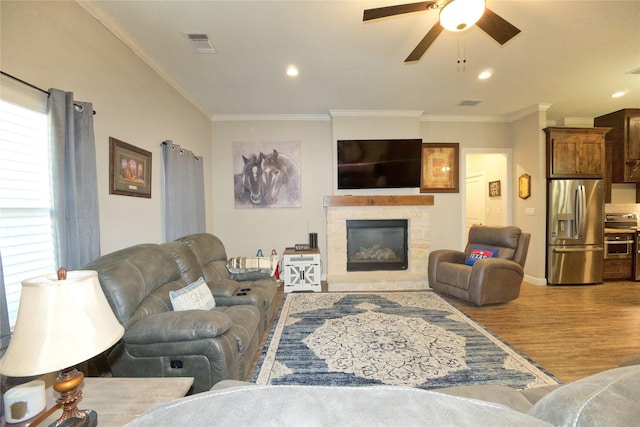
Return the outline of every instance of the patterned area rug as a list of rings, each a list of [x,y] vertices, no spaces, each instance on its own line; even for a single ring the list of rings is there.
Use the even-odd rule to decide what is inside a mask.
[[[252,379],[256,384],[290,384],[342,386],[395,385],[432,389],[459,385],[488,384],[504,385],[519,389],[559,383],[558,381],[434,293],[424,292],[354,293],[309,293],[287,294],[263,351]]]

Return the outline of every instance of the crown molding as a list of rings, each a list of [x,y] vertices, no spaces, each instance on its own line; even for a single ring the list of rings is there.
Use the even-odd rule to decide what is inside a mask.
[[[503,116],[472,116],[450,115],[423,115],[420,119],[421,122],[458,122],[456,123],[465,122],[492,123],[503,123],[509,121]]]
[[[330,121],[331,119],[329,115],[323,114],[220,114],[218,115],[212,115],[209,119],[213,122],[238,121]]]
[[[331,117],[396,117],[417,118],[422,117],[423,111],[419,110],[330,110],[329,113]]]

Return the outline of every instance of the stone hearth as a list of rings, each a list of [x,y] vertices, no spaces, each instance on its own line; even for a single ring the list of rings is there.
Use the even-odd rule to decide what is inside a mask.
[[[433,203],[433,196],[334,196],[325,198],[327,226],[327,277],[328,289],[333,292],[346,291],[377,291],[420,290],[428,288],[427,279],[430,227],[430,207]],[[409,265],[407,270],[397,271],[365,271],[347,272],[347,242],[346,221],[353,219],[408,219],[408,227]]]

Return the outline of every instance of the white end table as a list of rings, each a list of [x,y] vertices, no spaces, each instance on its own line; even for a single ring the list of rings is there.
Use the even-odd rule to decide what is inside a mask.
[[[283,259],[284,281],[284,292],[287,293],[297,291],[308,291],[321,292],[321,276],[320,253],[319,248],[314,248],[306,250],[296,250],[292,248],[288,248],[284,250]]]

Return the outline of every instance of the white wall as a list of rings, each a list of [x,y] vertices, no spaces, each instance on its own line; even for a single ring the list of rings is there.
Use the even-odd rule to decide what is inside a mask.
[[[521,174],[525,173],[531,175],[531,197],[524,199],[514,196],[514,204],[513,223],[532,235],[525,267],[525,280],[531,283],[540,284],[546,284],[545,274],[546,252],[546,175],[545,162],[546,158],[544,129],[546,121],[546,113],[542,111],[535,111],[512,123],[510,127],[510,138],[513,143],[513,174],[516,181]],[[526,215],[526,208],[535,210],[534,215]],[[517,195],[517,185],[513,190]]]
[[[75,2],[13,2],[1,1],[0,63],[2,70],[45,89],[52,87],[73,92],[77,100],[92,102],[97,113],[94,118],[99,192],[101,241],[102,254],[134,244],[146,242],[162,242],[164,238],[162,209],[163,197],[163,169],[160,142],[170,139],[204,158],[207,219],[207,230],[213,230],[212,204],[211,122],[145,64],[127,47]],[[152,199],[113,195],[109,195],[108,175],[109,165],[109,140],[110,136],[152,152]]]
[[[228,256],[254,256],[258,248],[262,248],[265,256],[274,248],[281,257],[284,249],[298,243],[309,243],[308,232],[317,232],[319,245],[323,261],[325,260],[326,240],[326,223],[323,196],[332,195],[332,138],[331,123],[328,118],[324,120],[310,121],[284,120],[244,121],[214,121],[213,126],[213,152],[212,163],[214,172],[213,187],[213,231],[224,243]],[[302,203],[300,208],[273,208],[235,209],[233,187],[232,146],[235,141],[256,142],[299,141],[301,146],[301,171]],[[326,274],[326,263],[323,262],[323,270]]]

